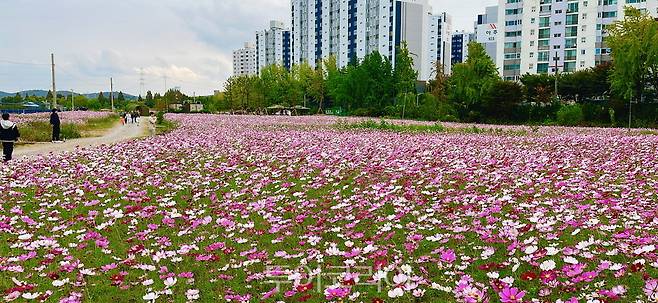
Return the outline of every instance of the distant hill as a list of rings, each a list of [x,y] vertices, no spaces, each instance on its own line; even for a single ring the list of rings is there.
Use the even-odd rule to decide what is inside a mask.
[[[41,97],[46,97],[48,93],[48,90],[28,90],[19,92],[23,96],[25,95]],[[125,93],[124,94],[124,98],[128,100],[135,100],[139,97]],[[92,99],[97,97],[99,93],[87,93],[82,95],[86,97]],[[17,93],[11,93],[0,91],[0,98],[8,96],[13,96]],[[69,91],[58,91],[58,95],[70,96],[71,92]],[[103,92],[104,96],[109,98],[110,92]],[[115,92],[115,96],[118,96],[118,92]],[[76,96],[82,94],[74,93]]]
[[[124,94],[124,98],[128,100],[135,100],[139,98],[136,96],[125,93],[122,94]],[[98,97],[99,93],[88,93],[83,95],[88,98],[93,99]],[[103,92],[104,97],[109,98],[110,94],[110,92]],[[118,92],[114,92],[115,99],[118,95]]]

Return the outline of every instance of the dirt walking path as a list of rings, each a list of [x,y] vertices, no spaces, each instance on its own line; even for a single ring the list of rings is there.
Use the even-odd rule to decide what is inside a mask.
[[[84,148],[116,143],[136,138],[142,137],[148,134],[148,130],[147,123],[140,123],[140,125],[134,124],[121,125],[119,124],[108,130],[103,136],[86,138],[72,139],[62,143],[54,143],[38,144],[22,146],[18,146],[14,152],[14,158],[16,159],[53,153],[57,153],[69,151],[73,151],[78,148]]]

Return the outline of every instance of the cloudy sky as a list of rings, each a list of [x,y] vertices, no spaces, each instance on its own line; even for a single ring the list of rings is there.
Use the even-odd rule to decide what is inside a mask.
[[[211,94],[215,89],[220,89],[232,72],[232,50],[239,47],[246,41],[253,40],[255,31],[265,27],[270,19],[278,19],[290,23],[290,0],[124,0],[118,1],[92,0],[0,0],[0,91],[13,92],[30,89],[47,89],[50,85],[50,53],[55,53],[57,89],[81,92],[109,91],[109,78],[114,77],[115,89],[134,94],[140,94],[140,71],[144,71],[144,90],[162,91],[167,87],[179,86],[185,93],[201,95]],[[454,28],[471,30],[474,18],[485,6],[495,4],[497,0],[430,0],[435,12],[446,11],[454,16]]]

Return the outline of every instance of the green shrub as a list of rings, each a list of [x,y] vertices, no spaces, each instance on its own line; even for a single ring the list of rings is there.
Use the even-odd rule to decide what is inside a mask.
[[[165,123],[165,113],[163,111],[159,111],[156,115],[156,123],[161,125]]]
[[[343,129],[360,129],[379,130],[399,132],[426,132],[430,133],[437,132],[444,132],[445,128],[440,123],[436,123],[432,125],[408,124],[410,125],[400,125],[388,122],[384,120],[378,122],[371,120],[368,120],[356,123],[351,123],[339,122],[336,126]]]
[[[67,124],[62,124],[61,131],[61,135],[62,139],[73,139],[79,138],[83,137],[77,125],[70,123],[65,123]]]
[[[571,105],[562,106],[557,113],[557,121],[559,125],[564,126],[577,126],[582,124],[584,117],[583,111],[581,106],[577,104]]]
[[[47,122],[35,122],[22,123],[18,125],[21,136],[21,140],[25,142],[49,142],[52,138],[52,126]],[[70,123],[65,123],[61,125],[60,137],[63,139],[74,139],[83,137],[78,127],[80,126]]]

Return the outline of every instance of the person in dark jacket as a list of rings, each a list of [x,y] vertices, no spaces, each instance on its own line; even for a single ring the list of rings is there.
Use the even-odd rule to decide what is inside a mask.
[[[57,112],[57,109],[53,109],[51,114],[50,117],[50,125],[51,123],[53,129],[52,132],[52,141],[55,142],[60,141],[60,128],[61,122],[59,116]]]
[[[19,139],[20,136],[17,125],[9,120],[9,116],[10,117],[8,113],[2,113],[2,120],[0,120],[0,141],[2,141],[3,153],[3,158],[4,162],[12,161],[12,156],[15,142]]]

